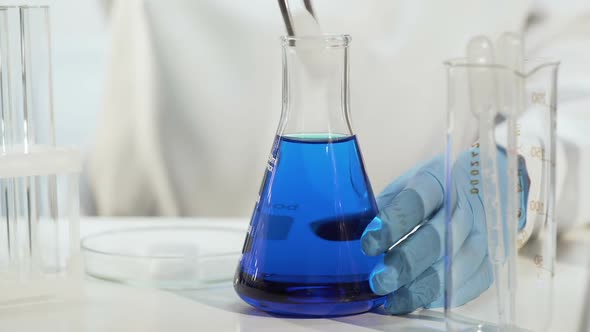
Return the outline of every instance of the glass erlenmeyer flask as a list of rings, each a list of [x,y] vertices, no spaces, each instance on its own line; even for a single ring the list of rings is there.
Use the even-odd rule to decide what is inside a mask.
[[[235,289],[243,300],[261,310],[288,315],[329,316],[353,314],[367,311],[382,303],[382,298],[372,293],[368,280],[370,272],[380,257],[367,257],[361,251],[360,238],[366,226],[378,213],[373,193],[364,169],[362,158],[356,138],[352,131],[349,106],[348,65],[348,48],[351,39],[346,34],[304,37],[286,37],[282,38],[283,54],[283,104],[281,120],[268,162],[234,282]]]

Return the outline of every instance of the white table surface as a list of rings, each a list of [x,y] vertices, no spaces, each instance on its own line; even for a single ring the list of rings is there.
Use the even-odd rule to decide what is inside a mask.
[[[234,292],[230,281],[213,288],[193,291],[172,292],[127,286],[88,278],[84,279],[82,296],[78,299],[64,303],[5,309],[0,312],[0,332],[41,331],[61,332],[70,331],[222,331],[242,332],[257,331],[434,331],[445,330],[441,312],[425,310],[403,317],[388,316],[378,312],[332,319],[298,319],[273,317],[255,310],[240,300]],[[589,275],[587,266],[590,261],[590,228],[580,228],[562,236],[559,243],[557,272],[555,282],[555,298],[551,331],[577,331],[583,313],[585,317],[584,299]],[[103,230],[140,224],[156,224],[181,221],[177,219],[84,219],[81,226],[82,236]],[[246,229],[248,221],[237,219],[195,219],[182,221]]]

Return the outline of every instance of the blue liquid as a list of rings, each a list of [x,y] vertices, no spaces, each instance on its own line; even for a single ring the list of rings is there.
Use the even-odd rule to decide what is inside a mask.
[[[383,298],[372,293],[368,280],[370,272],[380,258],[366,256],[362,253],[359,239],[368,223],[377,215],[377,208],[372,190],[365,173],[359,148],[355,136],[334,138],[304,137],[277,137],[261,188],[259,201],[256,205],[234,283],[235,289],[242,299],[258,309],[281,314],[311,316],[337,316],[365,312],[383,303]]]

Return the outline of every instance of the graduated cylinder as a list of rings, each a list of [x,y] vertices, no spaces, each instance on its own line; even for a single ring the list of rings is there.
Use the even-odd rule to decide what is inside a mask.
[[[446,62],[448,82],[448,98],[446,208],[447,235],[445,249],[447,260],[446,286],[447,292],[445,307],[449,331],[544,331],[552,319],[551,310],[555,253],[556,227],[553,217],[555,201],[555,141],[557,62],[538,60],[525,60],[523,68],[517,69],[496,63],[473,62],[469,59],[454,59]],[[471,251],[467,261],[460,237],[461,232],[454,227],[465,214],[457,213],[468,208],[474,216],[471,232],[480,238],[479,246],[481,254]],[[467,207],[465,201],[478,203]],[[468,196],[479,197],[468,200]]]

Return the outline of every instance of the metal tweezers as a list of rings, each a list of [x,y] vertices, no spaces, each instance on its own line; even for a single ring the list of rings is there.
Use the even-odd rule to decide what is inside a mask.
[[[288,5],[289,0],[278,0],[278,2],[288,35],[291,36],[295,36],[293,21],[290,12],[289,7],[289,3]],[[304,5],[307,11],[311,14],[313,18],[317,21],[314,10],[312,5],[311,0],[303,0]]]

